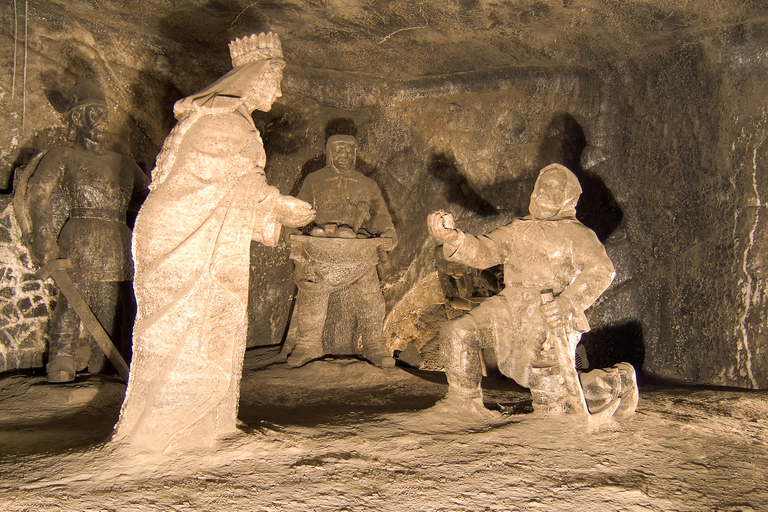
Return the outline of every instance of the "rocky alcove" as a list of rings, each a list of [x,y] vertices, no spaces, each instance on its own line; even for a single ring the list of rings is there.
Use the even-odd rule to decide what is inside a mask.
[[[768,387],[766,265],[766,53],[768,38],[766,10],[759,2],[728,0],[703,2],[579,0],[497,2],[488,0],[380,2],[362,0],[216,1],[7,1],[2,4],[0,134],[0,344],[3,507],[11,510],[760,510],[765,500],[765,391]],[[248,350],[240,416],[249,436],[177,461],[113,460],[103,445],[115,420],[125,386],[110,376],[82,376],[67,388],[47,385],[42,374],[47,316],[54,289],[35,279],[13,216],[14,175],[37,154],[66,140],[61,98],[79,76],[99,83],[110,105],[110,143],[115,151],[132,156],[147,173],[173,124],[172,103],[205,86],[230,69],[227,43],[231,38],[268,29],[280,33],[286,62],[282,96],[269,112],[253,116],[267,150],[267,180],[285,194],[295,194],[306,174],[323,166],[326,135],[332,131],[355,133],[360,141],[358,169],[378,183],[388,203],[401,244],[378,269],[387,306],[385,329],[391,351],[420,350],[422,368],[384,371],[355,360],[323,360],[296,371],[285,368],[279,357],[295,293],[287,245],[251,247]],[[588,314],[593,330],[582,340],[593,367],[628,361],[642,371],[639,413],[623,424],[595,433],[539,422],[528,416],[530,396],[509,380],[488,376],[489,400],[510,413],[508,424],[485,431],[438,425],[431,431],[407,415],[433,404],[445,390],[435,346],[440,322],[459,313],[470,280],[477,294],[495,293],[501,284],[493,270],[448,279],[426,230],[425,215],[440,208],[451,211],[466,232],[484,233],[524,213],[538,168],[555,161],[573,169],[584,189],[577,216],[602,240],[618,272],[613,284]]]

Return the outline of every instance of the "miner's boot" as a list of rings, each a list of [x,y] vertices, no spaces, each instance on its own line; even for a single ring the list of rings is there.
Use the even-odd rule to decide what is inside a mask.
[[[76,372],[76,364],[74,356],[76,341],[76,335],[71,332],[52,332],[50,336],[48,356],[48,362],[46,366],[47,380],[52,383],[64,383],[74,381]]]
[[[322,346],[322,342],[315,343],[306,341],[299,341],[296,345],[287,359],[287,364],[292,367],[300,367],[313,360],[321,358],[325,355]]]
[[[372,343],[363,347],[363,357],[374,365],[380,368],[391,368],[395,366],[395,361],[389,352],[385,347],[383,342],[379,343]]]
[[[448,392],[444,398],[436,403],[429,411],[445,414],[474,417],[486,420],[495,420],[501,418],[501,413],[497,411],[493,411],[486,408],[483,403],[482,390],[479,385],[473,389],[465,389],[458,386],[449,384]]]
[[[75,377],[75,362],[74,358],[67,356],[58,356],[51,359],[46,366],[47,378],[48,382],[55,383],[64,383],[74,381]]]
[[[621,400],[619,407],[615,410],[615,416],[624,417],[634,413],[637,407],[639,399],[639,394],[636,377],[636,373],[634,368],[630,363],[623,362],[615,365],[620,376],[621,388],[618,393]]]

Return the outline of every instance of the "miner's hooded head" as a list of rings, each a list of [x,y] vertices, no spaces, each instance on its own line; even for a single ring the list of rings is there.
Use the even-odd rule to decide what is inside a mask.
[[[328,138],[326,145],[326,155],[327,163],[341,173],[349,173],[355,169],[357,142],[355,137],[350,135],[334,135]]]
[[[541,170],[537,179],[530,199],[529,208],[530,213],[535,219],[544,220],[575,219],[577,203],[582,190],[577,178],[570,170],[559,164],[551,164]]]
[[[91,146],[100,147],[107,135],[108,108],[104,94],[94,83],[86,79],[78,79],[75,85],[67,94],[69,105],[69,119],[70,123],[69,132],[70,138],[75,140],[87,147]]]

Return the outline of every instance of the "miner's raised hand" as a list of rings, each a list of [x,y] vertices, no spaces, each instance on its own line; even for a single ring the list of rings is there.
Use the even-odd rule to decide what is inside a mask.
[[[454,219],[451,214],[441,210],[436,212],[429,214],[427,218],[427,226],[429,234],[438,241],[444,243],[453,243],[457,241],[459,237],[459,232],[454,226]]]

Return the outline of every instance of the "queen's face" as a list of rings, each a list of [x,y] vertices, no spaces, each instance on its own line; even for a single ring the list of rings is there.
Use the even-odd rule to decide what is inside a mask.
[[[281,89],[282,69],[275,69],[258,79],[254,84],[245,103],[249,111],[258,110],[266,112],[270,110],[275,100],[282,95]]]

